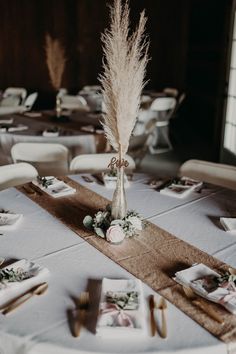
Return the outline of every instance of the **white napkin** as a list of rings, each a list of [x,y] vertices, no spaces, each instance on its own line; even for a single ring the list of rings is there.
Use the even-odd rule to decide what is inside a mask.
[[[105,187],[109,189],[115,189],[116,187],[117,177],[115,176],[110,176],[106,173],[103,174],[103,179]],[[129,185],[130,185],[127,177],[124,173],[124,185],[125,187],[129,187]]]
[[[127,280],[103,278],[99,308],[99,316],[96,328],[96,332],[98,336],[110,338],[111,337],[129,337],[147,335],[147,329],[146,316],[142,286],[141,280],[131,279]],[[130,302],[128,306],[122,310],[115,304],[107,300],[107,295],[119,297],[127,296],[127,293],[131,293],[136,295],[135,300]]]
[[[13,229],[17,226],[18,222],[22,219],[23,215],[21,214],[5,213],[1,213],[0,211],[0,231],[3,230],[8,230]]]
[[[172,196],[178,198],[183,198],[187,197],[194,192],[200,189],[203,183],[204,182],[198,181],[184,176],[180,178],[179,183],[174,182],[170,185],[160,190],[160,194],[163,194],[168,196]]]
[[[230,296],[231,293],[228,289],[220,287],[209,292],[203,286],[201,279],[205,277],[211,276],[215,277],[220,275],[205,265],[203,264],[196,264],[182,271],[176,272],[174,280],[182,285],[190,286],[193,289],[195,293],[215,303],[219,303],[227,309],[230,313],[236,314],[236,292],[234,296]],[[221,301],[224,297],[226,301]],[[225,298],[228,295],[230,295],[228,298],[229,299]]]
[[[13,124],[14,119],[12,118],[8,119],[0,119],[0,124]]]
[[[59,135],[59,131],[50,131],[44,130],[46,131],[43,131],[42,135],[45,137],[58,137]]]
[[[44,268],[39,265],[25,259],[21,260],[16,262],[10,265],[3,268],[4,269],[12,269],[16,270],[20,268],[25,272],[30,273],[31,277],[27,279],[20,281],[16,282],[0,283],[0,307],[6,304],[18,296],[29,290],[34,287],[48,280],[49,274],[49,270],[46,268]]]
[[[236,235],[236,218],[229,218],[221,217],[220,219],[220,223],[221,223],[225,230],[226,231]]]
[[[16,126],[2,127],[0,128],[0,132],[12,132],[19,131],[23,131],[28,129],[28,127],[24,125],[18,125],[20,126]]]
[[[51,196],[55,198],[66,196],[73,194],[77,191],[73,188],[68,185],[64,182],[59,180],[56,178],[52,176],[44,177],[52,182],[47,188],[42,186],[38,181],[33,181],[33,185],[34,184],[44,191],[46,193]]]
[[[20,126],[16,126],[10,127],[8,128],[8,132],[23,131],[28,129],[28,126],[22,125],[18,125]]]
[[[30,111],[32,112],[25,112],[24,114],[25,116],[35,118],[33,117],[37,118],[35,117],[41,117],[42,115],[42,113],[40,112],[34,112]]]

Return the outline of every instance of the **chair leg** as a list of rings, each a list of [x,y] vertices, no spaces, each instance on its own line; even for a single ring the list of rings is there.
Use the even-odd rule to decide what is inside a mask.
[[[149,150],[151,154],[156,154],[163,153],[169,151],[173,149],[173,147],[169,138],[169,131],[168,126],[164,126],[165,129],[160,128],[159,130],[159,134],[163,134],[162,135],[167,145],[167,148],[159,148],[152,145],[153,146],[149,146]]]

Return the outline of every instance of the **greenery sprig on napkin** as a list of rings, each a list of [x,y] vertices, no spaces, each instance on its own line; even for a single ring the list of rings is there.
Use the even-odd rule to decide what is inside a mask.
[[[123,291],[117,292],[110,291],[106,293],[106,302],[115,304],[116,305],[120,308],[118,309],[127,310],[134,310],[138,309],[139,305],[139,295],[137,291],[125,292]]]
[[[37,180],[39,184],[43,187],[47,188],[51,185],[53,184],[53,179],[55,178],[49,178],[37,176]]]
[[[28,272],[23,271],[23,269],[19,268],[15,270],[13,268],[7,269],[7,268],[5,269],[1,269],[0,272],[0,283],[5,284],[5,283],[14,282],[19,282],[23,280],[27,279],[31,277],[31,274]]]

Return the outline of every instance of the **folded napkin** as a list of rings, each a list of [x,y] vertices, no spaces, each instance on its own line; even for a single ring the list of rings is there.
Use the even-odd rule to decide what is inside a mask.
[[[25,116],[35,118],[33,117],[37,118],[35,117],[41,117],[42,115],[42,113],[40,112],[34,112],[30,111],[32,112],[25,112],[24,114]]]
[[[131,279],[127,280],[103,278],[99,308],[99,316],[96,328],[97,335],[108,338],[113,337],[127,337],[145,335],[147,335],[146,316],[142,286],[141,280]]]
[[[39,265],[25,259],[16,262],[2,269],[14,270],[24,274],[24,279],[20,281],[8,282],[0,281],[0,307],[3,306],[18,296],[29,290],[34,287],[48,280],[49,274],[49,270],[46,268],[44,268]]]
[[[236,235],[236,218],[229,218],[221,217],[220,219],[220,223],[221,223],[225,230],[226,231]]]
[[[105,173],[102,175],[105,187],[110,189],[114,189],[116,188],[117,176],[113,176],[108,174],[110,173]],[[129,182],[126,174],[124,174],[124,185],[125,187],[129,187],[130,183]]]
[[[0,231],[6,230],[10,230],[15,228],[20,220],[22,219],[23,215],[21,214],[6,213],[0,212]]]
[[[199,181],[186,177],[182,176],[184,177],[174,179],[164,188],[160,190],[160,193],[168,196],[172,196],[178,198],[184,198],[188,196],[192,193],[198,190],[202,187],[203,183]]]
[[[174,280],[182,285],[185,285],[191,287],[195,293],[213,302],[220,304],[233,314],[236,314],[236,287],[233,281],[223,281],[219,284],[215,279],[221,276],[219,274],[203,264],[196,264],[182,271],[176,272]]]
[[[40,181],[33,181],[33,185],[34,184],[44,191],[46,193],[51,196],[55,198],[66,196],[73,194],[77,191],[73,188],[68,185],[64,182],[59,180],[56,178],[52,176],[49,176],[44,178],[44,182],[46,179],[47,183],[48,181],[47,186],[43,185]]]
[[[94,133],[95,131],[95,127],[92,125],[87,125],[85,126],[81,126],[80,130],[84,132]]]
[[[28,126],[22,125],[18,125],[20,126],[13,126],[8,128],[8,132],[23,131],[28,129]]]
[[[47,130],[43,131],[42,135],[45,137],[58,137],[59,135],[59,131],[52,131]]]
[[[0,122],[0,132],[8,132],[23,131],[28,129],[28,127],[24,125],[12,126],[10,125],[8,126],[3,125],[2,127]]]
[[[13,124],[14,119],[12,118],[8,119],[0,119],[0,125],[3,124]]]

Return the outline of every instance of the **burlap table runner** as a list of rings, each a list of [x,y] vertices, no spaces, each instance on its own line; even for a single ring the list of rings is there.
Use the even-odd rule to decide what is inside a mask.
[[[82,222],[84,217],[89,214],[92,215],[97,211],[105,208],[109,201],[101,196],[66,177],[63,180],[78,191],[74,194],[66,197],[55,199],[42,192],[32,193],[31,186],[19,187],[19,190],[66,225],[89,243],[129,272],[141,280],[167,299],[190,317],[215,336],[226,343],[236,342],[236,317],[229,313],[219,305],[210,302],[211,307],[224,318],[225,322],[222,326],[210,318],[200,309],[189,301],[185,296],[180,285],[177,284],[172,278],[176,272],[190,266],[194,263],[202,263],[217,271],[226,271],[229,266],[202,251],[172,235],[166,231],[147,221],[147,227],[142,231],[141,235],[130,239],[126,239],[121,245],[111,245],[103,239],[93,234],[84,227]]]

